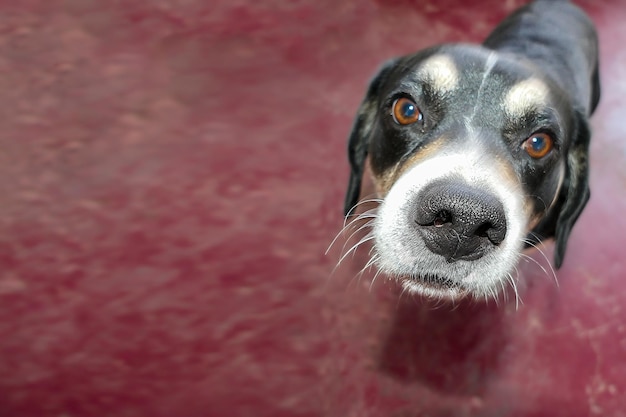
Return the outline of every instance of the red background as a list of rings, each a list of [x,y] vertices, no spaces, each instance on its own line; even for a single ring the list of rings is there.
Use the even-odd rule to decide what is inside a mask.
[[[101,1],[3,0],[0,9],[0,417],[151,416],[626,416],[625,232],[626,192],[626,3],[618,0],[580,0],[600,28],[603,98],[593,121],[591,201],[574,229],[557,287],[541,253],[520,264],[523,303],[462,303],[455,306],[433,306],[407,296],[380,277],[370,286],[372,273],[356,277],[367,259],[367,248],[361,248],[331,275],[344,242],[323,253],[342,224],[341,208],[347,177],[345,142],[367,82],[383,60],[443,41],[478,41],[521,0],[361,1],[328,0],[274,1],[170,0]]]

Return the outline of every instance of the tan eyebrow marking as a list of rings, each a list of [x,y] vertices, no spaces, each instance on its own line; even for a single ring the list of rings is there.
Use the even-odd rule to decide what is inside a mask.
[[[520,117],[529,112],[535,110],[539,107],[544,106],[547,102],[549,91],[548,86],[543,82],[536,78],[529,78],[514,85],[508,92],[504,101],[505,111],[511,116],[516,117]]]
[[[453,90],[458,85],[459,77],[459,72],[454,62],[449,56],[443,55],[436,55],[429,58],[418,68],[417,73],[418,77],[419,77],[427,82],[437,91],[443,93]]]

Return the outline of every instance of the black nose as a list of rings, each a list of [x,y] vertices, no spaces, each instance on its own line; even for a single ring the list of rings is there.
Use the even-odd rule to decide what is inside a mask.
[[[506,235],[506,220],[503,205],[497,197],[484,190],[470,186],[463,182],[446,180],[435,182],[426,187],[418,196],[415,219],[419,230],[426,245],[432,252],[443,256],[450,262],[461,260],[474,260],[483,256],[501,244]]]

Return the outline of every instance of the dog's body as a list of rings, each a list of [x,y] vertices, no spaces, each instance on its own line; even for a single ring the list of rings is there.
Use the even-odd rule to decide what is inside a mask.
[[[359,200],[360,186],[366,160],[369,164],[378,193],[383,198],[373,225],[375,262],[383,272],[402,279],[407,288],[426,295],[451,298],[495,294],[511,276],[524,246],[553,236],[556,240],[555,261],[557,268],[561,265],[570,231],[589,198],[587,157],[590,134],[587,120],[599,101],[597,36],[592,23],[581,10],[567,1],[539,0],[521,8],[501,23],[481,45],[451,44],[434,47],[388,62],[372,82],[358,113],[349,142],[351,173],[345,208],[347,215]]]

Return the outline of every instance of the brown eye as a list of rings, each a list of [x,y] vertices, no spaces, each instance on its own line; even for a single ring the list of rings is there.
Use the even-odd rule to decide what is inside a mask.
[[[395,122],[401,125],[406,125],[421,121],[423,117],[420,111],[415,102],[407,98],[399,98],[394,101],[392,114]]]
[[[553,146],[553,141],[550,135],[546,133],[535,133],[528,138],[522,145],[522,148],[533,158],[537,159],[542,158],[548,154],[551,150]]]

